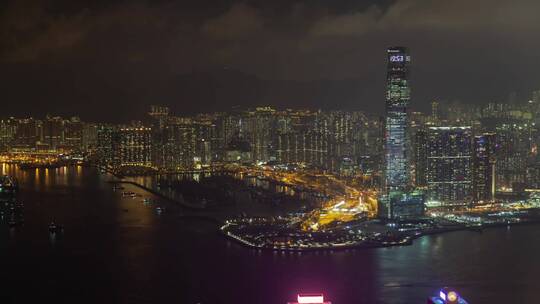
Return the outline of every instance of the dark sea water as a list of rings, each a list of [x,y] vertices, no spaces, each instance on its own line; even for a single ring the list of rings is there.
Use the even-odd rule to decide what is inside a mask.
[[[52,170],[21,171],[12,166],[0,164],[1,173],[14,175],[19,179],[21,190],[16,200],[24,205],[24,225],[10,230],[5,221],[0,221],[0,272],[2,279],[0,290],[0,303],[268,303],[283,304],[294,299],[297,292],[322,292],[333,304],[389,303],[425,303],[427,297],[446,285],[454,287],[471,303],[540,303],[540,227],[535,225],[487,230],[483,232],[456,232],[420,238],[411,246],[378,249],[304,253],[279,253],[248,249],[224,238],[217,233],[215,223],[180,217],[188,213],[161,200],[156,204],[167,209],[159,215],[154,206],[143,205],[142,198],[124,198],[106,182],[110,177],[90,168],[75,167]],[[47,228],[52,219],[65,226],[65,233],[52,237]],[[128,184],[126,190],[140,193],[147,197],[153,197]]]

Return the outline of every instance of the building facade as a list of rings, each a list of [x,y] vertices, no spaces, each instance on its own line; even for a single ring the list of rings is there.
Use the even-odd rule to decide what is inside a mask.
[[[400,47],[388,48],[388,58],[386,92],[386,112],[384,142],[385,153],[384,184],[383,186],[386,193],[393,191],[404,191],[410,184],[408,145],[408,124],[407,111],[410,100],[410,88],[408,79],[410,59],[406,48]]]
[[[385,219],[401,219],[414,218],[424,215],[424,197],[422,193],[411,191],[410,156],[410,145],[408,127],[409,122],[407,112],[410,101],[409,71],[410,57],[406,48],[402,47],[392,47],[387,50],[387,59],[386,110],[384,137],[384,167],[382,188],[378,206],[379,217]]]
[[[493,133],[486,133],[474,137],[474,147],[473,170],[473,200],[476,202],[485,202],[493,200],[495,196],[496,184],[495,179],[496,175],[495,172],[496,135]]]
[[[472,200],[472,180],[473,172],[472,167],[473,163],[472,142],[473,139],[471,127],[466,126],[464,127],[432,127],[428,128],[427,180],[428,190],[428,203],[435,205],[447,206],[469,204]]]
[[[113,166],[117,168],[129,166],[138,167],[152,167],[151,142],[151,128],[140,126],[134,127],[119,127],[113,134],[112,140],[113,162]]]

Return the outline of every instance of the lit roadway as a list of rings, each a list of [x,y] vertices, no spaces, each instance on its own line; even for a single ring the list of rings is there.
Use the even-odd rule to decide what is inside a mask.
[[[45,151],[42,152],[38,151],[34,151],[30,152],[14,152],[4,153],[0,154],[0,162],[11,163],[24,163],[45,164],[53,163],[59,161],[59,156],[57,152],[53,152]]]
[[[471,207],[465,206],[456,206],[449,210],[448,207],[430,208],[428,212],[429,215],[435,216],[447,214],[458,215],[484,215],[489,213],[504,212],[508,212],[533,209],[539,207],[538,205],[532,204],[528,202],[512,203],[505,203],[491,202],[489,203],[483,204]]]
[[[355,187],[348,185],[346,181],[329,174],[320,174],[304,170],[296,172],[276,170],[267,166],[256,167],[236,166],[229,168],[237,173],[263,177],[296,189],[313,191],[324,195],[329,199],[323,203],[322,206],[308,213],[301,225],[304,230],[319,230],[333,223],[346,222],[361,218],[370,218],[376,216],[377,204],[377,193],[375,190],[363,189],[359,186]]]

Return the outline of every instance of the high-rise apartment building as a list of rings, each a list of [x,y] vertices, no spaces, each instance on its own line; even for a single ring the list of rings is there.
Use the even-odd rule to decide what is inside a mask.
[[[113,162],[114,153],[113,152],[113,140],[116,135],[116,128],[110,125],[101,124],[97,126],[96,139],[96,154],[98,165],[107,167],[112,166]]]
[[[428,200],[431,204],[435,204],[445,206],[467,204],[472,201],[473,153],[472,152],[473,142],[472,131],[470,127],[432,127],[428,128],[428,135],[427,172]]]
[[[427,179],[426,181],[427,173],[427,148],[428,150],[427,141],[427,131],[422,129],[417,131],[414,137],[414,141],[415,173],[415,185],[418,187],[423,187],[427,186]]]
[[[122,127],[117,129],[113,134],[112,142],[113,150],[113,164],[115,168],[127,166],[135,166],[152,167],[151,148],[151,128],[140,126],[135,127]]]
[[[74,150],[81,150],[83,147],[83,131],[84,127],[79,117],[73,117],[70,119],[64,121],[64,134],[63,147],[67,149]]]
[[[474,137],[474,147],[473,170],[473,200],[476,202],[486,202],[494,199],[495,191],[495,169],[496,137],[495,133],[486,133]]]
[[[48,148],[50,150],[56,150],[62,146],[64,141],[64,121],[61,117],[55,116],[47,116],[45,120],[43,120],[42,129],[42,136],[43,138],[41,144]]]
[[[14,141],[17,129],[17,123],[15,119],[11,118],[7,119],[0,120],[0,151],[4,151],[9,149]]]

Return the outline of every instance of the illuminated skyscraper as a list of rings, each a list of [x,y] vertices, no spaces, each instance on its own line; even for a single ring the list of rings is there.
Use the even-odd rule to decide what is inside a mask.
[[[403,191],[408,187],[410,182],[409,165],[407,129],[408,122],[407,115],[407,109],[409,105],[410,97],[410,90],[408,78],[409,70],[410,57],[407,53],[407,49],[403,47],[392,47],[387,50],[388,56],[387,79],[386,102],[386,109],[385,132],[384,136],[385,144],[385,163],[384,192],[388,193],[392,191]]]
[[[516,124],[508,123],[496,126],[497,141],[496,184],[497,188],[513,188],[526,183],[527,159],[530,153],[533,149],[533,138],[534,127],[530,124]]]
[[[428,198],[430,203],[434,204],[441,204],[445,206],[460,204],[467,204],[471,202],[472,194],[472,168],[473,156],[472,149],[473,143],[471,127],[429,127],[428,132],[427,176],[428,192]]]
[[[36,143],[40,138],[40,126],[41,122],[33,119],[34,118],[28,118],[26,119],[18,119],[16,122],[16,131],[14,136],[14,140],[12,144],[15,147],[25,149],[33,149],[36,147]]]
[[[496,142],[496,137],[494,133],[486,133],[475,137],[474,138],[474,147],[473,170],[473,198],[475,202],[494,200],[495,190],[495,164]]]
[[[427,132],[424,130],[418,130],[415,135],[414,145],[415,167],[415,185],[418,187],[423,187],[427,185],[426,177],[427,165]]]
[[[195,128],[189,120],[185,122],[171,123],[166,124],[163,134],[164,134],[164,145],[163,149],[164,153],[164,161],[161,167],[167,171],[172,171],[186,169],[193,169],[195,152],[196,138]]]
[[[114,157],[113,148],[113,140],[115,137],[115,130],[114,126],[101,124],[97,126],[96,139],[96,153],[98,164],[101,166],[107,167],[112,166]]]
[[[431,117],[432,121],[436,123],[437,122],[439,121],[439,104],[437,101],[433,101],[431,104]]]
[[[137,166],[152,167],[151,151],[151,128],[142,127],[141,125],[136,127],[122,127],[116,130],[112,137],[113,155],[113,165],[117,168],[127,166]]]
[[[12,118],[4,120],[0,120],[0,151],[3,151],[9,149],[15,137],[17,130],[17,121]]]
[[[156,105],[152,105],[148,116],[152,117],[152,132],[151,136],[152,142],[152,159],[153,165],[159,168],[163,168],[167,167],[166,161],[165,148],[168,145],[166,137],[167,137],[166,131],[167,125],[170,119],[169,114],[169,108],[165,106]]]
[[[384,138],[384,148],[385,152],[384,173],[382,192],[379,202],[379,216],[384,219],[396,219],[413,218],[424,215],[424,194],[419,191],[411,191],[410,172],[409,142],[407,109],[410,101],[409,70],[410,58],[405,47],[392,47],[387,50],[388,63],[387,70],[386,111]]]
[[[70,150],[81,150],[83,147],[83,133],[84,125],[81,121],[79,117],[73,117],[70,119],[64,121],[64,127],[63,131],[64,133],[63,148]]]
[[[48,149],[53,150],[57,149],[61,146],[64,141],[64,120],[60,117],[56,116],[56,117],[47,116],[43,123],[43,144],[48,145]]]

